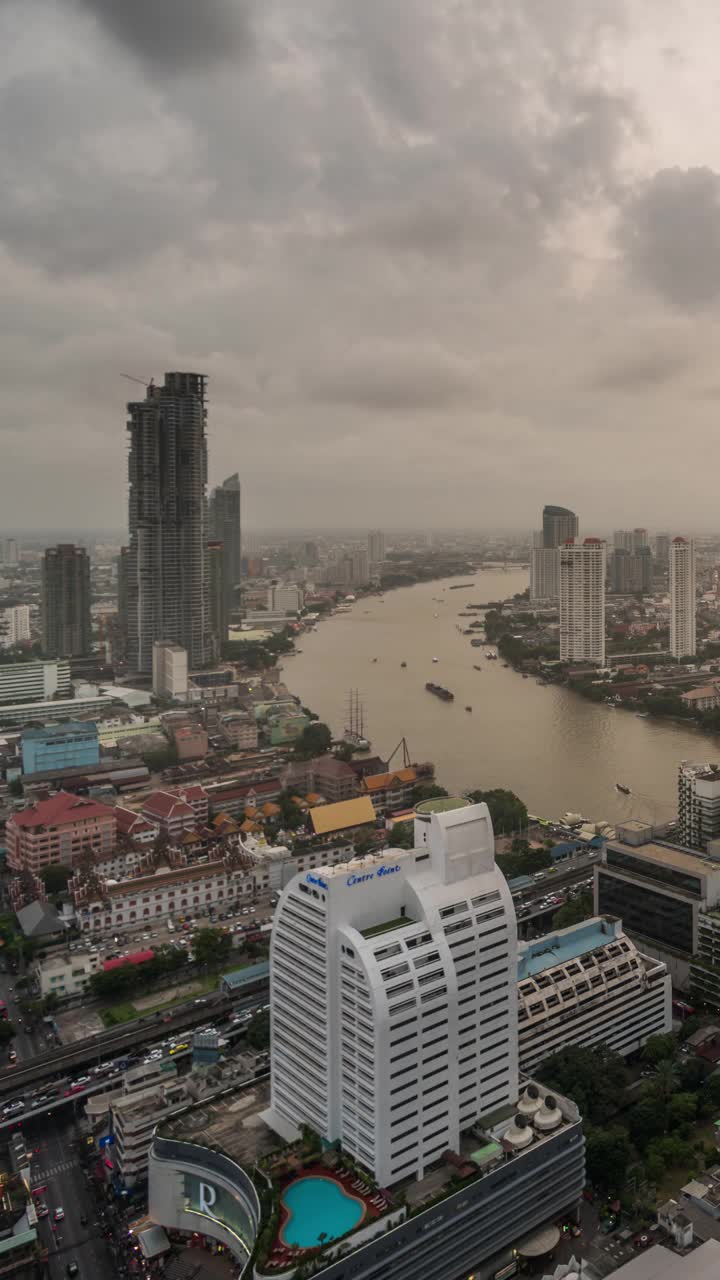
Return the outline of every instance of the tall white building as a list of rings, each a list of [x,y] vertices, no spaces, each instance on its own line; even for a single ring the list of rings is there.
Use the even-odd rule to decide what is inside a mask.
[[[518,1083],[516,974],[517,942],[515,910],[505,878],[495,863],[493,829],[486,804],[447,803],[416,817],[414,850],[394,850],[296,876],[283,891],[275,914],[271,950],[272,1093],[268,1124],[290,1139],[305,1122],[330,1141],[337,1140],[385,1186],[409,1176],[421,1177],[446,1149],[459,1150],[460,1137],[479,1117],[516,1100]]]
[[[693,763],[683,760],[679,766],[678,783],[678,834],[680,842],[686,847],[705,850],[709,842],[720,838],[720,767],[713,763]]]
[[[603,667],[605,660],[605,592],[606,546],[602,540],[595,538],[567,541],[560,549],[559,587],[560,591],[560,657],[562,661],[575,662],[590,661]]]
[[[188,696],[188,653],[183,647],[168,640],[158,640],[153,643],[152,658],[152,673],[153,691],[157,696],[183,700]]]
[[[696,655],[696,573],[694,540],[681,537],[674,537],[670,545],[669,575],[670,585],[670,652],[674,657],[679,658]]]
[[[368,535],[368,558],[371,565],[380,565],[385,559],[385,536],[383,531],[379,530],[371,530]]]
[[[0,647],[10,648],[31,638],[30,617],[30,608],[25,604],[4,609],[0,615]]]

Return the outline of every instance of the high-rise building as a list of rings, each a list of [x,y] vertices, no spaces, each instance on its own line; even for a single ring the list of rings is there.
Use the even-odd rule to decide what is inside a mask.
[[[717,764],[682,761],[679,767],[678,782],[678,836],[683,845],[694,849],[705,849],[710,841],[720,838],[720,768]]]
[[[16,566],[19,562],[20,556],[20,547],[18,541],[14,538],[7,538],[0,541],[0,562],[3,566],[8,567]]]
[[[60,544],[45,551],[41,571],[41,620],[43,653],[50,657],[73,657],[90,653],[92,648],[90,576],[90,564],[88,555],[84,548],[69,544]]]
[[[626,594],[637,593],[648,594],[652,591],[653,579],[651,550],[646,546],[633,551],[622,548],[615,548],[612,555],[610,581],[611,589],[615,592]]]
[[[304,543],[303,556],[303,561],[306,566],[311,568],[317,566],[319,562],[319,556],[317,544],[311,540]]]
[[[170,641],[154,641],[153,646],[153,665],[152,669],[153,691],[157,696],[181,700],[186,698],[188,690],[188,655],[183,647]]]
[[[0,612],[0,648],[10,648],[31,640],[30,609],[26,604],[7,608]]]
[[[658,562],[666,566],[669,560],[670,542],[670,535],[666,533],[658,533],[655,537],[655,557]]]
[[[209,581],[207,543],[207,514],[206,377],[195,373],[167,372],[162,388],[150,383],[145,400],[128,404],[130,443],[129,465],[128,638],[128,662],[132,671],[152,674],[154,640],[171,640],[186,649],[191,667],[201,667],[209,661],[212,651],[209,614]]]
[[[229,617],[236,602],[235,591],[241,580],[241,487],[238,473],[234,473],[213,490],[210,503],[210,534],[212,539],[222,543],[224,563],[223,577],[226,600],[226,616]]]
[[[554,505],[546,505],[543,510],[543,545],[547,548],[559,547],[569,539],[577,538],[579,530],[579,524],[577,515],[569,509]]]
[[[602,539],[586,538],[582,541],[568,541],[562,547],[560,553],[560,659],[567,662],[592,662],[603,666],[605,661],[605,579],[606,547]]]
[[[626,530],[615,530],[613,536],[613,546],[614,550],[622,550],[630,552],[633,550],[633,535],[632,531]]]
[[[276,1131],[290,1137],[305,1122],[331,1143],[339,1138],[344,1149],[370,1169],[379,1185],[388,1185],[405,1176],[420,1177],[445,1149],[459,1150],[460,1134],[481,1115],[508,1104],[517,1097],[516,918],[507,882],[495,862],[492,826],[487,805],[432,806],[416,820],[415,850],[395,850],[295,878],[286,886],[276,910],[271,946],[272,1100],[269,1122]],[[298,985],[299,967],[306,977]]]
[[[559,593],[559,566],[560,552],[558,548],[547,548],[541,545],[532,547],[530,563],[530,600],[534,602],[557,600]]]
[[[368,535],[368,558],[371,566],[383,564],[385,558],[385,534],[380,530],[371,530]]]
[[[638,527],[632,530],[632,539],[631,550],[636,553],[649,546],[648,534],[647,529]]]
[[[696,577],[694,540],[675,536],[670,546],[670,653],[677,658],[693,656],[696,652]]]
[[[225,579],[226,563],[224,544],[220,541],[213,540],[208,543],[210,620],[215,656],[220,657],[221,647],[228,639],[228,598]]]

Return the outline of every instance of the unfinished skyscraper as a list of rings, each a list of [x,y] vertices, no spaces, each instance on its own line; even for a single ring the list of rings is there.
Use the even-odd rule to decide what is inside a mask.
[[[203,665],[211,659],[207,538],[207,508],[206,377],[194,373],[166,372],[162,388],[149,383],[145,400],[128,403],[130,443],[129,466],[129,544],[127,570],[128,663],[134,672],[152,674],[154,640],[174,641],[186,650],[191,668]]]
[[[210,537],[223,544],[223,576],[226,606],[226,612],[229,616],[235,603],[235,588],[239,584],[241,575],[241,487],[238,473],[234,473],[212,491],[210,506]]]
[[[45,550],[41,570],[41,605],[42,647],[44,656],[66,658],[90,654],[92,647],[90,563],[86,549],[72,544],[59,544]]]

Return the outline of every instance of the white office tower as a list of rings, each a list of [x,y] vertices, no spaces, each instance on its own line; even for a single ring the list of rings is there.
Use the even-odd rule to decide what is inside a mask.
[[[480,1117],[517,1099],[516,917],[507,882],[495,862],[492,824],[486,805],[447,800],[422,806],[415,819],[415,850],[392,850],[295,877],[284,890],[276,909],[271,946],[271,1107],[265,1119],[286,1140],[305,1122],[329,1141],[337,1140],[385,1186],[411,1176],[419,1178],[447,1149],[460,1150],[460,1135]]]
[[[606,544],[598,538],[567,541],[560,549],[560,659],[567,662],[591,662],[603,666],[605,661],[605,594]]]
[[[4,609],[0,614],[0,647],[10,648],[22,643],[31,639],[30,615],[30,608],[25,604]]]
[[[677,658],[692,656],[696,654],[696,573],[694,540],[681,537],[674,537],[670,545],[669,575],[670,587],[670,653]]]
[[[531,550],[530,569],[530,600],[533,602],[558,600],[559,592],[559,567],[560,553],[559,548],[547,548],[543,546],[534,545]]]

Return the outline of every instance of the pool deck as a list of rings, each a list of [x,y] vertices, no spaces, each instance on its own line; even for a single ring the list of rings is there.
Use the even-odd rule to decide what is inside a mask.
[[[360,1181],[353,1173],[338,1169],[333,1169],[319,1163],[307,1167],[299,1174],[294,1174],[284,1178],[280,1184],[282,1194],[291,1185],[301,1179],[320,1178],[333,1182],[340,1187],[345,1195],[360,1202],[364,1209],[363,1215],[347,1235],[367,1224],[369,1220],[381,1217],[388,1212],[389,1207],[379,1192],[368,1191],[353,1184]],[[288,1245],[284,1239],[284,1230],[291,1218],[291,1213],[280,1200],[280,1219],[276,1239],[270,1251],[264,1270],[282,1272],[301,1256],[315,1253],[315,1249]]]

